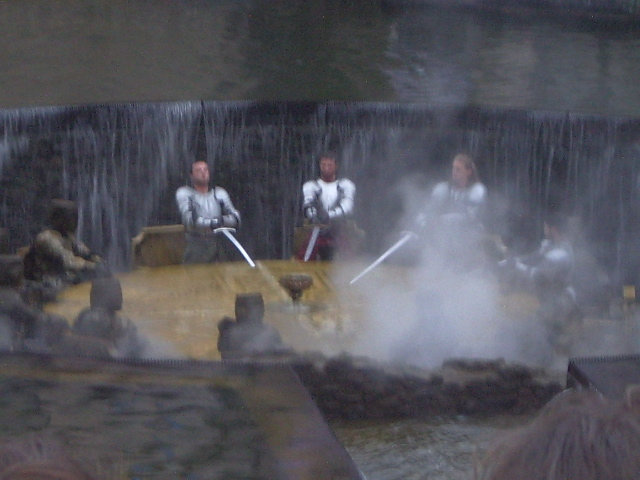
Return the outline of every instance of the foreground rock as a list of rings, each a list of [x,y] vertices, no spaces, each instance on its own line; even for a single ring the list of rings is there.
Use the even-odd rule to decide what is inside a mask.
[[[437,415],[470,415],[521,414],[536,411],[564,388],[563,380],[556,374],[521,365],[509,364],[502,360],[447,360],[438,370],[428,371],[405,366],[392,367],[377,364],[368,359],[356,358],[344,355],[336,358],[326,358],[320,355],[307,355],[296,358],[293,367],[319,408],[328,419],[362,419],[423,417]]]

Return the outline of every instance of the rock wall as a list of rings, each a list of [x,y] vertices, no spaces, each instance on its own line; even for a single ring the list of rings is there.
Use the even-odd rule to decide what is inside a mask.
[[[362,419],[422,417],[434,415],[489,415],[505,413],[518,414],[532,412],[540,408],[564,388],[563,380],[557,374],[514,364],[509,364],[502,360],[448,360],[437,371],[424,371],[405,366],[394,367],[375,364],[370,360],[345,356],[333,358],[306,356],[294,362],[294,369],[323,414],[330,419]]]
[[[410,5],[439,5],[449,7],[463,7],[481,9],[495,9],[512,11],[514,10],[533,9],[556,13],[563,12],[580,17],[597,15],[608,18],[614,17],[636,19],[640,12],[640,2],[633,0],[383,0],[386,4],[403,6]]]

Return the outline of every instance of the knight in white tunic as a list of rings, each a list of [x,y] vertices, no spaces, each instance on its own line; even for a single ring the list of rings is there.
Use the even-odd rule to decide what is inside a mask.
[[[193,187],[185,186],[178,188],[176,192],[176,201],[181,218],[186,230],[186,247],[184,255],[184,263],[205,263],[229,260],[229,248],[220,234],[214,231],[221,227],[239,228],[240,222],[240,214],[233,204],[228,193],[223,187],[215,186],[210,189],[209,184],[210,176],[207,164],[202,161],[197,161],[192,164],[191,177]]]
[[[320,178],[305,182],[302,187],[303,199],[303,212],[306,219],[312,224],[319,227],[319,233],[309,259],[332,260],[337,250],[347,248],[347,241],[344,231],[345,221],[352,217],[356,191],[355,184],[347,178],[337,178],[337,162],[335,154],[327,153],[321,155],[319,163],[320,169]],[[301,259],[303,257],[311,237],[311,235],[301,251],[297,252],[297,257]]]

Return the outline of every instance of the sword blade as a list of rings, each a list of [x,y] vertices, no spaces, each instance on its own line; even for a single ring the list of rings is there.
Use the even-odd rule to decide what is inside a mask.
[[[240,243],[231,232],[233,229],[223,227],[214,230],[215,233],[222,232],[243,256],[252,268],[256,266],[251,258],[245,250]]]
[[[414,232],[406,232],[397,242],[388,249],[379,257],[371,264],[349,282],[350,286],[353,284],[372,270],[385,260],[388,257],[393,253],[400,248],[406,243],[413,238],[417,236]]]
[[[307,246],[304,257],[304,262],[308,261],[310,257],[317,240],[320,231],[320,227],[318,226],[314,226],[314,227]]]

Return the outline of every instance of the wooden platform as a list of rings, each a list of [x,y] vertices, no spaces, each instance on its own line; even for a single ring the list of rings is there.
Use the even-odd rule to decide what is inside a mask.
[[[142,267],[118,276],[123,288],[124,307],[121,313],[134,321],[140,332],[170,349],[175,349],[176,354],[187,358],[212,360],[219,359],[216,343],[218,336],[217,323],[225,316],[234,317],[235,296],[239,293],[262,292],[266,307],[265,320],[278,328],[286,342],[304,350],[317,350],[321,336],[336,336],[346,331],[346,324],[356,315],[362,298],[356,289],[346,290],[334,277],[333,265],[321,262],[305,263],[293,261],[259,261],[254,269],[245,262],[233,262],[221,264],[187,265],[173,265],[158,267]],[[45,307],[48,311],[64,316],[70,323],[89,303],[90,284],[86,283],[69,288],[60,295],[58,302]],[[312,277],[314,285],[303,294],[300,305],[296,306],[279,283],[279,278],[288,273],[305,273]]]
[[[294,260],[257,261],[257,268],[251,268],[246,262],[194,265],[172,265],[157,267],[143,267],[118,275],[123,288],[124,306],[121,314],[133,320],[140,331],[157,345],[159,358],[172,356],[206,360],[220,359],[217,349],[218,323],[225,316],[234,317],[235,296],[239,293],[262,292],[266,307],[265,320],[279,330],[285,342],[300,352],[317,351],[327,354],[337,354],[349,350],[366,332],[385,326],[373,324],[373,313],[381,308],[389,309],[388,316],[396,311],[410,317],[418,315],[420,294],[416,292],[411,267],[384,264],[354,285],[349,285],[349,280],[368,265],[363,262],[342,263],[318,262],[302,262]],[[47,306],[47,310],[63,316],[71,323],[81,310],[89,306],[90,283],[70,287],[60,295],[58,302]],[[299,304],[294,304],[286,291],[279,283],[280,276],[293,273],[302,273],[311,276],[313,284],[303,295]],[[530,297],[503,299],[502,308],[509,309],[516,303],[519,311],[530,311],[536,306]],[[377,305],[378,297],[389,296],[388,288],[393,288],[392,304],[387,301],[381,306]]]

